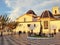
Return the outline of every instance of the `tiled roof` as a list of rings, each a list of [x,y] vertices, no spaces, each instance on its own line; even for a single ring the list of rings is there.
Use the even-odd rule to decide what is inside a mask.
[[[36,15],[34,11],[33,10],[29,10],[29,12],[28,10],[26,14],[32,14]]]
[[[40,17],[43,18],[54,18],[53,14],[48,10],[45,10],[41,15]]]

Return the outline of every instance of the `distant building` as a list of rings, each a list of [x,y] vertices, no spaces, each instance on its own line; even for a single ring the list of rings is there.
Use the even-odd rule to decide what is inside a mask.
[[[43,11],[41,15],[42,16],[37,16],[34,11],[30,10],[25,14],[21,16],[16,19],[16,22],[18,22],[18,27],[17,25],[16,29],[13,30],[17,32],[19,31],[23,31],[22,32],[24,31],[27,32],[33,30],[34,33],[39,33],[41,25],[42,25],[42,32],[45,33],[57,33],[58,31],[59,29],[60,31],[60,16],[59,7],[53,7],[52,9],[52,13],[48,10]]]

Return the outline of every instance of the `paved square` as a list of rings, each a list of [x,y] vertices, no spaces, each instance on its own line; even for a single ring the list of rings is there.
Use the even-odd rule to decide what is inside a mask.
[[[56,39],[28,39],[26,35],[24,34],[20,35],[21,36],[17,35],[9,35],[1,37],[0,38],[0,45],[60,45],[60,40]]]

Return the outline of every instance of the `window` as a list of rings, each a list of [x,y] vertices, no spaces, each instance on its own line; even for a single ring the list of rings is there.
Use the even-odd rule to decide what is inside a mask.
[[[26,22],[26,18],[24,18],[24,22]]]
[[[33,18],[33,21],[37,21],[37,18]]]
[[[57,10],[55,10],[55,14],[57,14]]]
[[[34,27],[36,27],[36,24],[34,24]]]
[[[26,25],[29,27],[30,27],[30,24]]]
[[[44,21],[44,29],[48,29],[48,21]]]
[[[60,29],[57,31],[60,32]]]

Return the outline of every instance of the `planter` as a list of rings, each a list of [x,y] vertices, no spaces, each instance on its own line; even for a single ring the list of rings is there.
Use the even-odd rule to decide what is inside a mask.
[[[53,37],[26,37],[29,39],[51,39]]]

